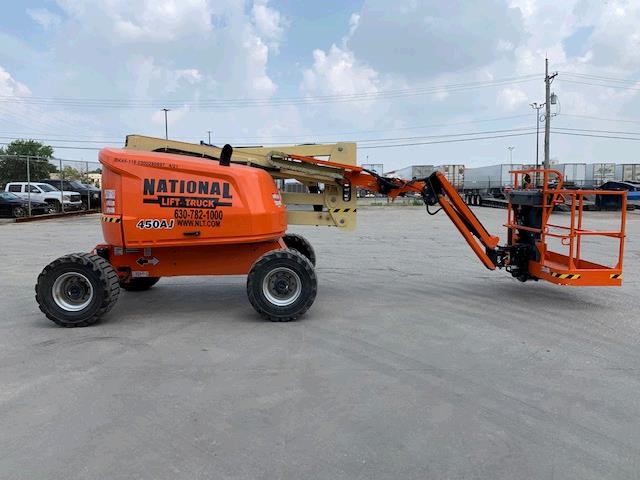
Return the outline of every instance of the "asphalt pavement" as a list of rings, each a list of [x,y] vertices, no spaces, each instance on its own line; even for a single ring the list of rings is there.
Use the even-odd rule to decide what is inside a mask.
[[[291,228],[307,237],[316,248],[319,289],[315,304],[301,321],[281,324],[263,321],[247,302],[244,277],[163,278],[150,292],[123,292],[113,311],[95,326],[78,329],[59,328],[40,314],[33,296],[37,273],[52,259],[67,253],[90,250],[102,239],[98,215],[0,226],[0,479],[402,479],[640,479],[640,320],[638,296],[640,281],[640,214],[629,214],[624,286],[617,288],[567,288],[540,282],[521,283],[501,271],[489,272],[479,263],[446,216],[428,217],[422,208],[375,207],[360,210],[357,231],[345,232],[329,228]],[[478,207],[475,211],[490,231],[504,236],[505,211]],[[587,220],[600,228],[614,227],[615,213],[587,213]],[[595,257],[608,256],[598,242],[593,249]]]

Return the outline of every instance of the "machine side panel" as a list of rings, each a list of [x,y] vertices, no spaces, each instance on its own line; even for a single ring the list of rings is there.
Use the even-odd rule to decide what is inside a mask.
[[[120,186],[115,189],[126,247],[190,246],[200,244],[245,243],[276,239],[283,235],[286,229],[286,209],[283,205],[274,182],[268,173],[258,169],[237,165],[221,166],[216,162],[167,154],[110,150],[102,150],[101,161],[110,173],[120,178]]]

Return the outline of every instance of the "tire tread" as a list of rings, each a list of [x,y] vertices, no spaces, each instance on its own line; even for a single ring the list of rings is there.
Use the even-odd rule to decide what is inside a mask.
[[[58,325],[65,327],[83,327],[88,326],[94,323],[103,315],[109,312],[113,307],[117,301],[120,291],[119,279],[117,274],[109,262],[97,255],[92,253],[75,253],[66,255],[55,260],[45,267],[38,277],[35,289],[36,293],[35,298],[40,310],[51,320]],[[103,297],[100,307],[91,317],[80,322],[66,322],[55,317],[43,306],[43,300],[40,296],[39,285],[43,282],[45,277],[55,268],[66,263],[78,263],[91,268],[94,272],[98,273],[99,280],[103,287]]]
[[[288,249],[295,250],[297,251],[307,258],[315,268],[316,262],[316,256],[315,251],[313,247],[309,241],[304,237],[300,235],[291,233],[288,233],[284,235],[283,239]]]
[[[288,322],[296,320],[308,310],[314,302],[317,292],[317,284],[315,272],[311,261],[301,253],[293,249],[281,249],[265,253],[254,263],[247,278],[247,293],[250,303],[259,314],[264,318],[273,322]],[[274,258],[279,259],[285,258],[295,261],[303,267],[309,275],[312,280],[310,287],[312,289],[306,297],[303,305],[299,308],[295,314],[280,316],[273,315],[263,309],[257,301],[255,295],[255,290],[254,286],[256,271],[263,267],[266,263],[272,261]]]

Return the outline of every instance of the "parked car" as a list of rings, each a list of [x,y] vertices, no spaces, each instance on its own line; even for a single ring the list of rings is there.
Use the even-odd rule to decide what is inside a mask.
[[[640,200],[640,183],[636,182],[626,181],[610,181],[605,183],[599,187],[602,190],[627,190],[627,200]]]
[[[46,183],[55,187],[59,190],[66,190],[78,192],[80,194],[83,205],[83,209],[98,209],[101,205],[101,191],[96,187],[81,183],[80,181],[72,180],[47,179],[39,182]]]
[[[630,205],[636,205],[640,200],[640,183],[624,181],[608,181],[601,185],[598,189],[603,190],[622,190],[627,191],[627,200]],[[617,196],[603,195],[596,195],[596,206],[601,210],[620,210],[622,205],[621,197]]]
[[[25,200],[30,198],[32,202],[44,202],[52,206],[55,212],[60,212],[63,206],[66,211],[77,210],[82,209],[82,203],[80,193],[73,191],[61,191],[51,185],[46,183],[34,182],[30,183],[24,182],[10,182],[5,187],[5,191],[13,193]]]
[[[29,211],[29,202],[19,197],[15,194],[10,192],[0,192],[0,216],[19,217],[23,217],[28,215]],[[31,214],[40,214],[49,213],[53,210],[52,206],[45,202],[31,201]]]

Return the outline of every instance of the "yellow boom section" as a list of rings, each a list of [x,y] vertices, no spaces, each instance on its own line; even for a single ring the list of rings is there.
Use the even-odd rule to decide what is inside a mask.
[[[264,147],[235,147],[230,162],[261,168],[269,172],[275,180],[283,182],[289,178],[306,185],[308,192],[300,193],[282,192],[283,200],[287,206],[289,224],[306,225],[324,225],[352,229],[356,227],[357,198],[355,190],[344,188],[344,169],[293,161],[286,156],[291,154],[317,158],[347,165],[356,165],[356,142],[342,142],[331,144],[318,144]],[[220,158],[222,148],[205,144],[196,144],[139,135],[127,135],[125,149],[172,153],[209,158],[216,160]]]

